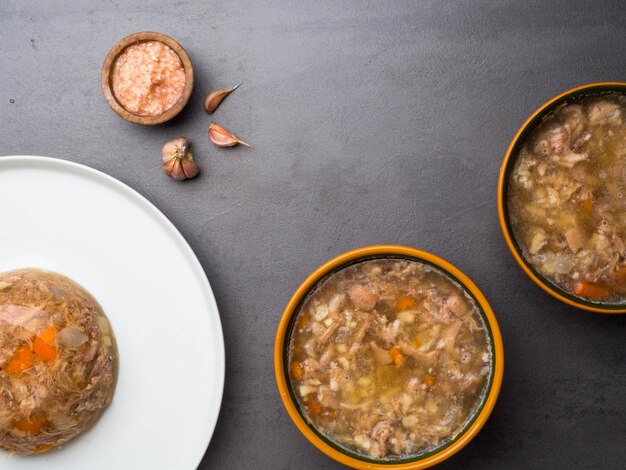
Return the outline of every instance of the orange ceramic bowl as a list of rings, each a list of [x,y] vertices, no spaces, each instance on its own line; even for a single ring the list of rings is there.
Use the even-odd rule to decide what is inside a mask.
[[[524,257],[521,249],[514,236],[508,215],[508,182],[518,153],[526,138],[543,119],[547,115],[563,104],[574,99],[606,93],[615,92],[626,95],[626,83],[618,82],[600,82],[577,87],[563,93],[553,98],[536,110],[524,123],[515,135],[505,155],[500,172],[498,188],[498,212],[500,224],[505,240],[516,261],[531,279],[540,287],[554,297],[572,306],[599,313],[626,313],[626,304],[612,304],[589,301],[570,294],[541,275]]]
[[[286,307],[278,327],[275,344],[274,363],[277,383],[280,394],[288,413],[299,430],[311,443],[328,456],[343,464],[356,469],[391,470],[389,469],[415,470],[428,468],[445,460],[459,451],[473,439],[483,426],[491,413],[500,391],[503,374],[503,348],[501,335],[495,316],[485,297],[470,279],[450,263],[432,254],[409,247],[390,245],[378,245],[351,250],[329,261],[314,271],[300,286],[293,295]],[[474,300],[486,324],[493,351],[492,371],[490,381],[482,403],[476,414],[455,439],[428,453],[400,460],[373,460],[342,447],[321,434],[310,425],[299,407],[288,378],[288,350],[291,332],[299,309],[305,298],[319,282],[334,272],[354,263],[376,258],[403,258],[429,264],[443,271],[465,289]]]

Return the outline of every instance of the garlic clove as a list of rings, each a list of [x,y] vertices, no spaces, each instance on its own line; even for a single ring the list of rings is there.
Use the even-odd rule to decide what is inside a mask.
[[[209,137],[212,142],[219,147],[231,147],[240,144],[250,148],[250,145],[239,138],[229,131],[218,124],[212,122],[209,127],[208,130]]]
[[[179,158],[175,158],[172,165],[171,169],[171,173],[168,175],[170,176],[176,180],[184,180],[186,177],[181,163],[181,159]]]
[[[162,157],[163,169],[166,174],[176,180],[182,180],[196,176],[199,172],[199,168],[193,159],[193,154],[188,139],[184,138],[177,138],[165,144],[162,149]]]
[[[181,166],[184,174],[186,178],[191,178],[195,177],[198,173],[199,169],[197,165],[193,160],[190,153],[190,159],[181,159]]]
[[[164,161],[163,167],[164,171],[168,176],[171,175],[172,171],[173,171],[174,165],[179,159],[177,157],[173,157],[168,160],[169,161]]]
[[[212,114],[219,106],[224,98],[239,87],[242,84],[240,83],[231,88],[218,90],[211,93],[205,98],[204,103],[204,108],[207,113]]]

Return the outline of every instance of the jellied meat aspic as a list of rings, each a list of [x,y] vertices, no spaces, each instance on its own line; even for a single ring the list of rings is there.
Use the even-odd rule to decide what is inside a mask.
[[[626,299],[626,97],[618,94],[604,94],[580,99],[563,105],[542,120],[522,145],[509,180],[508,211],[514,236],[521,248],[525,259],[544,277],[570,294],[595,302],[623,303]]]
[[[290,382],[305,418],[321,433],[336,443],[362,455],[377,459],[393,459],[413,456],[429,451],[454,439],[475,415],[483,402],[491,374],[492,355],[489,337],[482,317],[472,298],[454,281],[437,268],[415,261],[400,259],[375,259],[361,262],[342,269],[328,277],[308,296],[297,315],[291,338],[288,363]]]
[[[0,274],[0,448],[6,451],[25,455],[44,452],[64,444],[92,427],[112,400],[115,387],[117,356],[113,334],[108,320],[94,298],[84,289],[66,277],[56,273],[32,269],[23,269]]]

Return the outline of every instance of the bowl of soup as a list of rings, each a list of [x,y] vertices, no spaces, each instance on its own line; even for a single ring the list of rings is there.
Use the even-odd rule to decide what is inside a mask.
[[[515,259],[531,279],[551,295],[575,307],[602,313],[626,313],[626,83],[609,82],[586,85],[568,91],[548,101],[530,116],[515,135],[505,155],[500,174],[498,192],[498,210],[501,227],[507,244]]]
[[[431,467],[458,452],[478,433],[490,415],[500,390],[503,372],[503,352],[501,335],[495,316],[484,296],[470,279],[448,262],[432,254],[412,248],[392,245],[381,245],[352,250],[329,261],[314,271],[294,293],[286,307],[278,328],[275,345],[275,371],[279,392],[289,415],[303,435],[318,449],[339,462],[354,468],[383,469],[421,469]]]

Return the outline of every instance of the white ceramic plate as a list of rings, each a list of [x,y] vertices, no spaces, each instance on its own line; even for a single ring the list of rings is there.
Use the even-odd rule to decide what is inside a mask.
[[[113,403],[93,429],[59,450],[31,457],[7,456],[0,450],[0,466],[3,470],[24,469],[195,469],[205,452],[215,427],[222,399],[225,364],[223,338],[219,314],[210,285],[196,257],[182,236],[163,214],[139,194],[122,183],[96,170],[62,160],[38,157],[0,157],[0,272],[21,267],[39,267],[65,274],[85,287],[99,302],[112,323],[119,350],[119,376]]]

